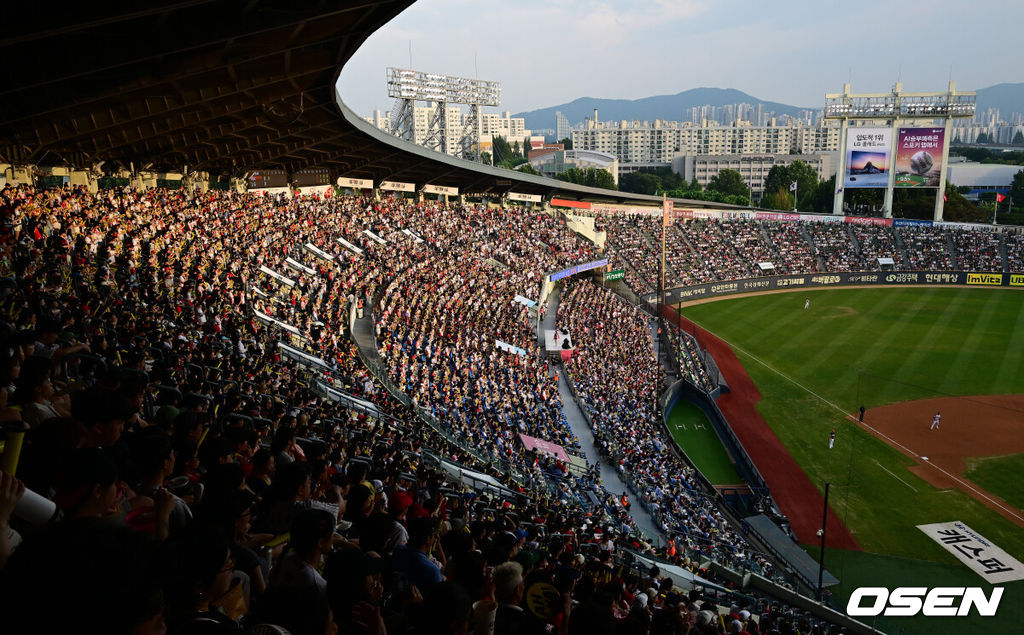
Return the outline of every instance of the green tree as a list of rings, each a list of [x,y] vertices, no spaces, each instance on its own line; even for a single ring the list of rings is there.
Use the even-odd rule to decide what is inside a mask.
[[[895,188],[893,198],[894,217],[928,220],[934,216],[935,191],[929,188]],[[862,189],[876,191],[884,197],[884,190],[877,188],[864,188]]]
[[[569,150],[573,149],[573,143],[571,137],[566,137],[556,142],[563,145],[565,150]]]
[[[688,189],[692,192],[701,192],[703,188],[695,176],[689,184]]]
[[[789,175],[791,180],[797,181],[798,187],[796,194],[796,207],[801,211],[814,211],[813,204],[815,194],[819,183],[819,179],[817,173],[809,164],[799,160],[793,162],[789,167]]]
[[[742,175],[738,171],[729,169],[723,169],[718,174],[711,178],[707,186],[708,191],[716,191],[728,195],[743,197],[749,201],[750,191],[743,179]]]
[[[1012,145],[1024,145],[1024,132],[1018,130],[1014,136],[1012,141]]]
[[[976,142],[978,144],[988,144],[992,143],[990,136],[986,133],[983,132],[978,135]]]
[[[591,167],[585,169],[575,168],[571,168],[556,176],[557,179],[582,185],[591,187],[595,187],[614,190],[617,189],[613,176],[607,171]]]
[[[492,164],[492,157],[491,153],[485,151],[480,153],[480,158],[481,162],[485,164]]]
[[[656,175],[640,171],[620,175],[619,190],[633,193],[653,195],[658,193],[662,188],[662,182]]]
[[[780,188],[770,193],[766,193],[762,198],[760,206],[765,209],[784,210],[791,210],[793,207],[793,197],[784,189]]]
[[[542,176],[542,174],[532,166],[528,161],[514,168],[521,172],[538,176]]]
[[[505,138],[500,136],[496,136],[492,138],[492,146],[494,161],[494,165],[499,165],[513,157],[512,149]]]
[[[1009,192],[1009,196],[1017,206],[1024,205],[1024,170],[1020,170],[1014,175]]]
[[[962,156],[969,160],[984,163],[993,163],[1007,165],[1024,165],[1024,151],[1004,152],[988,148],[970,147],[964,147],[962,148],[957,148],[957,155]]]
[[[947,183],[945,192],[946,198],[943,208],[943,216],[944,220],[955,222],[987,222],[991,220],[991,213],[987,210],[978,207],[972,204],[964,197],[960,193],[954,185]]]
[[[831,213],[833,209],[836,183],[836,176],[834,175],[828,180],[819,182],[811,199],[811,210],[818,213]]]
[[[767,193],[774,193],[780,190],[788,193],[791,182],[789,166],[785,165],[777,164],[771,167],[765,178],[764,185],[764,191]],[[762,197],[761,207],[768,209],[792,209],[791,203],[784,207],[768,207],[769,196]],[[771,201],[775,202],[777,198],[772,198]]]
[[[814,169],[806,163],[798,160],[788,165],[773,165],[765,179],[765,192],[775,192],[781,189],[790,194],[792,181],[797,181],[797,205],[800,211],[817,211],[815,204],[819,179]],[[766,207],[764,199],[761,207]],[[793,205],[784,209],[793,209]]]

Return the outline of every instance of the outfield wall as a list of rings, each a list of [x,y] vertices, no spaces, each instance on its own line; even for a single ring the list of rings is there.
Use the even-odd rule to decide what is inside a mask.
[[[665,304],[743,293],[810,288],[834,287],[855,285],[860,286],[957,286],[981,288],[993,288],[1000,287],[1024,289],[1024,273],[918,271],[880,271],[876,272],[846,272],[767,276],[678,287],[665,291]],[[653,305],[658,301],[657,293],[650,293],[643,296],[645,300]]]

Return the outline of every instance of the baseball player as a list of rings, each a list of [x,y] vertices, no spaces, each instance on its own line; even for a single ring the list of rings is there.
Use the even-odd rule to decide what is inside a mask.
[[[935,430],[939,429],[941,417],[941,413],[938,412],[934,415],[930,429],[931,430]]]
[[[834,429],[832,429],[832,430],[829,437],[829,449],[833,449],[836,434]]]

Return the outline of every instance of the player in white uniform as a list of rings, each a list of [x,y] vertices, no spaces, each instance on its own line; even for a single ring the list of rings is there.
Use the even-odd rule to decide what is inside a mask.
[[[941,416],[940,412],[937,412],[934,416],[930,429],[933,430],[939,429],[940,424]]]

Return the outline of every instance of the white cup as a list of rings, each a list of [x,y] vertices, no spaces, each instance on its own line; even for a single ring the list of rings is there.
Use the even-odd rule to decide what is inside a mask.
[[[56,506],[54,502],[38,494],[32,490],[26,488],[23,494],[14,507],[13,514],[33,526],[45,524],[53,517],[56,511]]]

